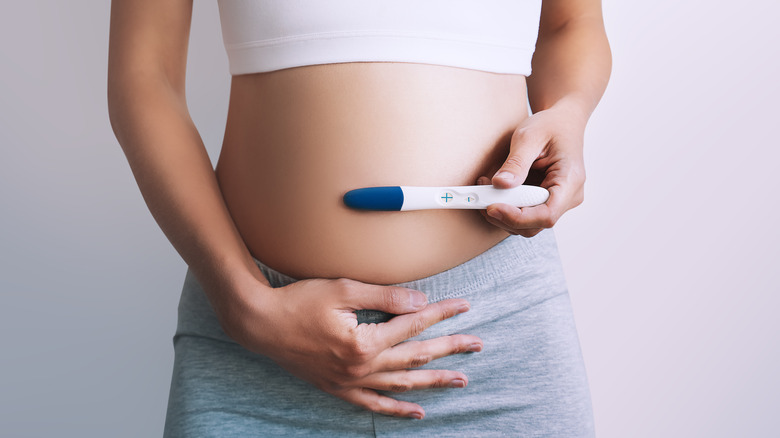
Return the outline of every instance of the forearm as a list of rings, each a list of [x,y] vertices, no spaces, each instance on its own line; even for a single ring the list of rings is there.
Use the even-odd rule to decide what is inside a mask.
[[[201,139],[190,117],[183,97],[167,84],[164,78],[150,74],[145,78],[115,80],[109,88],[109,109],[112,126],[127,158],[141,192],[153,216],[167,237],[204,287],[216,308],[234,297],[226,296],[240,289],[238,284],[255,279],[268,284],[252,259],[228,211],[220,191],[213,168]]]
[[[611,70],[611,53],[600,13],[572,19],[554,28],[548,28],[542,23],[536,50],[532,62],[532,75],[528,77],[528,95],[532,111],[536,112],[547,109],[555,105],[564,105],[571,109],[584,124],[594,110],[606,88]]]

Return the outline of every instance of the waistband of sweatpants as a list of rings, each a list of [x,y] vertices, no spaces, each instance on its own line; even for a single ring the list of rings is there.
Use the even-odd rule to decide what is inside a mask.
[[[421,291],[427,294],[429,303],[465,295],[473,291],[499,281],[510,281],[525,273],[523,267],[532,258],[539,254],[541,248],[557,246],[552,229],[546,229],[531,238],[512,235],[504,239],[489,249],[465,262],[449,269],[424,278],[393,284],[393,286],[399,286]],[[273,287],[282,287],[300,280],[276,271],[254,258],[257,265]]]

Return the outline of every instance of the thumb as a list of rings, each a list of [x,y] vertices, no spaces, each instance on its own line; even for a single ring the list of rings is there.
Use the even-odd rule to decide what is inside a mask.
[[[516,131],[511,140],[509,155],[501,167],[492,178],[493,185],[498,188],[509,188],[517,186],[523,183],[526,179],[532,164],[539,156],[544,146],[544,141],[537,136],[531,137],[527,131]]]
[[[426,295],[419,291],[402,287],[394,286],[386,286],[364,283],[352,280],[348,292],[348,306],[354,310],[361,309],[377,310],[393,314],[403,314],[415,312],[424,308],[428,303]]]

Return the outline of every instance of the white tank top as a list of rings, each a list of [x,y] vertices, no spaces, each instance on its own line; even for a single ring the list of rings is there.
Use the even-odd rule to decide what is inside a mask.
[[[218,0],[223,38],[232,75],[265,72],[306,65],[365,61],[406,62],[452,66],[498,73],[529,75],[538,32],[541,0],[230,0]]]

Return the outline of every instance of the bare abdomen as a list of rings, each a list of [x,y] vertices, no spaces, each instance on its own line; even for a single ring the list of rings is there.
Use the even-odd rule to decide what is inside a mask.
[[[505,75],[451,67],[406,63],[346,63],[302,67],[233,78],[227,128],[216,174],[229,209],[251,253],[272,268],[296,278],[348,278],[378,284],[402,282],[436,274],[476,256],[509,235],[486,222],[478,212],[466,210],[391,212],[360,212],[347,209],[340,200],[346,191],[359,187],[381,185],[470,185],[481,175],[492,175],[506,156],[512,132],[527,115],[525,77],[518,75]]]

